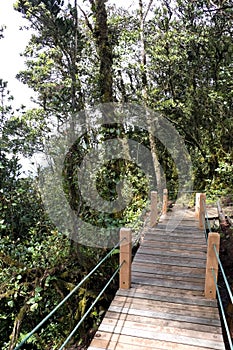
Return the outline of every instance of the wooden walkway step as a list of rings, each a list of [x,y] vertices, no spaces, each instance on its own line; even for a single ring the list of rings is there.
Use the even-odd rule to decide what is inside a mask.
[[[189,211],[184,213],[179,213],[173,217],[165,216],[155,228],[147,228],[140,247],[137,252],[132,265],[132,288],[128,290],[119,290],[111,304],[88,350],[106,349],[129,350],[145,350],[149,349],[166,350],[225,350],[220,319],[216,300],[209,300],[204,297],[204,285],[206,258],[206,244],[204,233],[197,228],[193,212]],[[174,232],[168,231],[171,221],[175,222],[176,228]]]

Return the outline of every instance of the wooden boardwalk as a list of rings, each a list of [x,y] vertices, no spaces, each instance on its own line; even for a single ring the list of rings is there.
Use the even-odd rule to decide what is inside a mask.
[[[174,232],[168,231],[167,222],[171,227],[171,219],[168,215],[161,220],[155,228],[146,228],[142,243],[134,259],[132,266],[132,288],[128,290],[119,290],[111,304],[88,350],[107,349],[147,350],[151,349],[164,350],[225,350],[218,308],[216,300],[209,300],[204,298],[204,284],[207,247],[203,231],[198,230],[193,211],[184,212],[175,212],[172,224],[175,228]]]

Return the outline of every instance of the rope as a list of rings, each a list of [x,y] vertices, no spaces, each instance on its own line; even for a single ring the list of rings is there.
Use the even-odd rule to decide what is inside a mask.
[[[125,262],[124,260],[120,266],[118,266],[118,267],[110,279],[102,290],[98,295],[94,302],[92,304],[88,309],[84,315],[83,316],[70,334],[62,345],[59,349],[60,350],[61,350],[66,346],[78,329],[82,323],[88,315],[92,309],[98,301],[107,288],[115,277]]]
[[[119,242],[118,242],[106,256],[94,267],[88,275],[84,277],[82,281],[80,281],[78,285],[58,304],[39,324],[22,340],[20,344],[15,347],[14,350],[19,350],[26,341],[43,325],[59,308],[76,292],[81,286],[97,269],[111,256],[115,249],[119,247],[122,242],[125,238],[124,238]]]

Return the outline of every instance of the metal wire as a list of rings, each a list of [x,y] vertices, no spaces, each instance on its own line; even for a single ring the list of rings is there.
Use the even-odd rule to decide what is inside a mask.
[[[99,300],[102,295],[115,277],[125,262],[124,260],[120,266],[118,266],[118,267],[110,279],[105,286],[98,295],[95,300],[83,316],[70,334],[62,345],[59,349],[60,350],[61,350],[66,346],[78,329],[82,323],[88,315],[92,309]]]
[[[205,214],[203,213],[201,213],[202,221],[204,229],[205,236],[206,240],[207,243],[208,240],[208,236],[206,228]]]
[[[206,204],[206,203],[203,199],[203,205],[205,213],[205,216],[209,232],[211,232],[211,229],[209,220],[208,215]]]
[[[212,269],[212,274],[213,276],[217,294],[220,308],[222,315],[223,320],[226,331],[227,336],[230,347],[230,350],[233,350],[233,346],[229,329],[227,322],[221,297],[217,283],[216,277],[214,271],[213,267]],[[214,246],[214,250],[223,276],[232,304],[233,302],[233,298],[231,290],[228,282],[218,253],[216,247],[215,243]],[[203,221],[204,229],[205,227],[205,232],[206,240],[208,240],[208,237],[205,223],[207,222],[207,224],[209,232],[211,232],[211,229],[208,216],[206,205],[205,201],[203,199],[203,205],[205,213],[205,217],[203,214],[202,216],[202,220],[206,222],[204,223]]]
[[[218,253],[216,247],[215,243],[214,245],[214,249],[218,262],[219,265],[223,276],[224,281],[226,285],[229,296],[231,300],[232,305],[233,303],[233,297],[230,286],[227,279],[224,269],[222,264]]]
[[[179,193],[197,193],[197,191],[190,190],[188,191],[180,191],[176,190],[178,191],[169,191],[170,194]]]
[[[125,238],[124,238],[119,242],[118,242],[106,256],[94,267],[88,275],[84,277],[82,281],[80,281],[78,285],[58,304],[39,324],[22,340],[20,344],[15,347],[14,350],[19,350],[26,341],[43,325],[58,309],[59,308],[73,295],[88,278],[105,262],[111,255],[115,249],[119,247],[123,240],[125,240]]]
[[[218,298],[221,311],[223,320],[225,327],[230,347],[230,350],[233,350],[233,346],[231,337],[225,314],[223,305],[220,294],[219,289],[217,283],[216,277],[215,275],[214,270],[212,267],[212,272],[216,288],[216,290]]]
[[[219,217],[222,212],[221,205],[220,204],[220,200],[217,201],[217,208]]]
[[[142,222],[143,214],[144,216],[149,209],[150,205],[149,201],[148,201],[145,207],[142,211],[140,215],[134,223],[130,228],[133,230],[141,220],[142,224],[142,228],[146,225],[144,220]],[[139,229],[139,230],[138,234],[136,234],[132,243],[133,246],[135,246],[138,242],[141,236],[141,231],[142,229]],[[135,232],[138,230],[133,231]]]

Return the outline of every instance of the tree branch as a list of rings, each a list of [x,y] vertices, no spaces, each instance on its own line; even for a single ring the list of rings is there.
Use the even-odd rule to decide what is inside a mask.
[[[84,16],[87,26],[91,31],[93,34],[94,30],[90,22],[86,13],[80,6],[79,4],[78,7]]]
[[[143,17],[143,22],[145,22],[145,21],[150,9],[153,2],[153,0],[150,0],[150,1],[147,8],[145,13]]]

